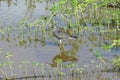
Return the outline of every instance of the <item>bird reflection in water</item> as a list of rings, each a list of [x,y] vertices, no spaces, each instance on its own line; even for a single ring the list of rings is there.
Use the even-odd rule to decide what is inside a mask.
[[[58,64],[55,60],[57,59],[61,59],[63,63],[66,62],[70,61],[68,62],[74,62],[78,61],[78,56],[76,55],[78,50],[79,50],[79,47],[78,40],[75,40],[75,41],[71,43],[71,48],[70,49],[65,51],[64,44],[63,42],[59,45],[60,53],[53,57],[52,62],[52,64],[49,64],[53,67],[57,67],[57,63]]]

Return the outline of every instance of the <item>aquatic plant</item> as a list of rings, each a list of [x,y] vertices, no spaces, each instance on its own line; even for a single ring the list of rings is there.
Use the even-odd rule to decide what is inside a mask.
[[[16,29],[11,28],[13,27],[2,28],[1,26],[0,31],[0,35],[2,35],[2,38],[0,39],[4,39],[4,36],[7,41],[10,41],[10,38],[11,30],[14,30],[15,32],[14,40],[18,38],[15,37],[18,37],[19,43],[19,45],[29,44],[27,43],[28,39],[31,44],[33,40],[34,42],[40,41],[42,46],[45,46],[46,44],[45,39],[46,41],[46,34],[48,33],[50,39],[53,39],[53,36],[51,35],[51,31],[50,31],[46,28],[51,25],[49,24],[56,24],[58,23],[55,18],[57,18],[56,14],[57,15],[61,18],[60,25],[64,25],[66,26],[62,26],[67,30],[68,28],[72,30],[68,31],[71,34],[76,33],[74,34],[78,34],[78,36],[83,37],[87,37],[87,39],[92,42],[93,45],[92,46],[96,47],[96,43],[93,42],[97,40],[97,36],[99,36],[108,40],[113,41],[111,44],[104,44],[103,43],[102,48],[106,50],[111,50],[111,48],[116,47],[120,48],[120,39],[115,37],[114,34],[118,35],[120,30],[119,25],[119,21],[120,10],[117,8],[116,10],[115,6],[111,9],[107,6],[110,4],[114,4],[115,0],[103,0],[99,1],[95,0],[70,0],[72,1],[66,0],[58,0],[55,5],[54,3],[50,8],[51,13],[50,16],[41,16],[41,18],[33,21],[29,21],[27,18],[23,18],[20,22]],[[9,67],[11,76],[15,78],[15,74],[12,72],[14,71],[12,67],[13,66],[13,62],[11,59],[12,56],[11,53],[7,52],[6,53],[5,57],[7,58],[7,61],[2,61],[4,62],[0,63],[0,68],[3,75],[5,79],[8,79],[7,71],[6,70],[7,66]],[[67,66],[71,75],[74,75],[75,71],[75,69],[77,73],[81,74],[85,71],[88,72],[88,67],[91,65],[84,65],[85,70],[84,69],[79,67],[75,68],[75,65],[77,64],[72,63]],[[55,76],[57,75],[59,76],[67,74],[63,72],[63,62],[61,59],[57,59],[53,62],[57,63],[57,68],[53,70]],[[37,62],[33,62],[32,65],[33,65],[33,69],[34,77],[38,76],[37,75],[37,71],[36,68],[39,64],[41,67],[41,71],[42,75],[43,78],[45,75],[45,64],[43,63],[40,64]],[[94,52],[94,56],[104,64],[105,64],[106,67],[107,65],[100,51],[99,50],[95,50]],[[120,66],[120,60],[119,58],[115,58],[112,62],[113,68],[115,68],[119,70]],[[25,66],[26,77],[29,76],[28,73],[28,63],[31,63],[27,60],[23,61],[23,63]],[[92,66],[92,71],[94,68],[94,65],[95,61],[94,60],[90,61],[90,62]],[[90,45],[86,41],[88,40],[83,40],[81,39],[80,41],[81,43],[86,42],[86,44],[88,46]],[[22,73],[22,67],[24,70],[24,66],[22,65],[19,66],[20,70],[21,75]],[[99,65],[95,65],[95,66],[98,70],[101,66],[104,66],[101,64]],[[52,71],[49,71],[49,76],[53,76]],[[2,49],[0,47],[0,53],[2,53]],[[40,2],[43,0],[38,0],[36,1]],[[113,33],[113,37],[111,34],[109,33]],[[90,32],[90,35],[87,34]],[[36,47],[36,43],[34,46]],[[91,47],[91,51],[93,51],[92,49]],[[115,24],[112,26],[110,25]],[[46,4],[47,6],[48,4],[48,3]],[[48,5],[47,7],[48,10]],[[79,35],[84,35],[82,36]],[[104,35],[105,33],[105,37]]]
[[[111,63],[112,63],[112,65],[113,69],[118,70],[120,70],[120,57],[117,55],[116,55]]]
[[[20,40],[19,43],[21,45],[25,44],[26,42],[26,40]]]
[[[107,67],[109,66],[106,64],[106,63],[99,50],[95,50],[97,51],[94,51],[94,56],[99,60]]]
[[[37,72],[36,68],[39,64],[39,62],[34,61],[33,63],[32,61],[33,69],[34,77],[38,76],[37,75],[37,74],[36,70]]]
[[[110,52],[112,48],[115,47],[119,48],[120,46],[120,39],[116,39],[112,41],[111,44],[103,44],[102,47],[104,50],[109,50]]]
[[[45,75],[45,72],[44,65],[42,62],[40,65],[41,67],[42,77],[46,76]]]
[[[51,76],[53,75],[51,70],[50,69],[50,65],[48,63],[47,66],[49,77],[53,77]]]
[[[28,64],[31,63],[27,60],[25,60],[22,62],[25,66],[25,75],[27,79],[28,76]]]
[[[2,38],[1,39],[5,38],[4,37],[4,33],[5,34],[4,30],[0,29],[0,33],[2,34]]]
[[[80,78],[82,77],[82,75],[85,71],[81,66],[80,68],[78,64],[74,65],[77,66],[75,68],[76,76]]]
[[[94,73],[95,69],[94,68],[95,64],[95,60],[91,60],[90,63],[91,63],[90,67],[91,65],[91,69]]]
[[[6,61],[4,61],[0,64],[0,68],[3,76],[6,80],[8,79],[8,77],[6,69],[7,64],[8,65]]]
[[[57,63],[57,68],[58,76],[66,75],[65,74],[62,70],[63,70],[62,66],[64,65],[62,65],[63,63],[62,59],[57,58],[53,61],[56,63]]]
[[[1,47],[0,49],[0,54],[1,54],[3,50],[2,49]]]
[[[21,64],[17,67],[19,67],[20,74],[22,77],[22,70],[23,66]]]
[[[116,47],[120,47],[120,39],[116,40],[113,40],[113,44],[112,42],[111,47],[118,46]]]
[[[107,44],[103,44],[102,47],[104,50],[109,50],[110,51],[112,49],[113,45]]]
[[[8,63],[11,75],[11,78],[14,78],[15,76],[15,74],[13,72],[13,67],[12,69],[14,61],[11,60],[12,55],[13,56],[10,52],[6,52],[5,57],[9,60],[7,61]]]
[[[67,72],[71,75],[74,75],[75,70],[74,69],[76,64],[73,62],[74,63],[67,64],[65,67],[69,69],[69,72]]]

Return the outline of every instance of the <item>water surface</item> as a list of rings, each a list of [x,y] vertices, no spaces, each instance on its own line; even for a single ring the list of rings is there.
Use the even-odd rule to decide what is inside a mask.
[[[91,36],[89,31],[84,34],[81,30],[80,35],[82,36],[79,36],[78,40],[76,40],[65,42],[65,45],[60,45],[59,40],[57,40],[53,35],[51,39],[50,37],[51,31],[46,32],[46,34],[42,34],[41,31],[39,32],[38,41],[28,41],[28,38],[26,43],[22,45],[21,46],[20,41],[24,39],[24,37],[17,37],[19,36],[19,32],[18,32],[13,29],[13,32],[11,32],[10,40],[6,33],[4,37],[2,37],[2,33],[0,33],[0,37],[1,39],[0,44],[0,48],[2,48],[3,52],[1,53],[0,60],[1,63],[7,60],[4,56],[5,56],[6,51],[8,51],[13,55],[11,59],[12,60],[14,61],[13,68],[13,70],[16,75],[16,77],[21,77],[25,75],[25,71],[24,66],[25,66],[22,62],[26,60],[27,60],[32,63],[34,61],[41,62],[39,63],[44,63],[45,65],[49,64],[51,68],[56,67],[57,65],[54,61],[54,59],[59,58],[63,60],[63,63],[64,65],[72,63],[76,63],[79,67],[84,68],[85,68],[87,64],[89,70],[90,68],[91,70],[91,61],[93,60],[95,61],[94,65],[99,65],[100,61],[95,58],[94,53],[95,50],[99,50],[104,58],[111,60],[113,59],[114,55],[119,54],[120,50],[120,49],[115,49],[114,47],[111,51],[105,50],[104,51],[101,47],[101,45],[107,41],[108,42],[110,41],[106,39],[103,39],[103,36],[97,35],[93,35]],[[52,2],[48,2],[48,5],[44,0],[42,3],[38,2],[35,0],[18,0],[14,1],[8,0],[2,1],[4,0],[0,1],[0,28],[4,30],[8,27],[14,28],[18,27],[18,26],[20,22],[23,18],[27,18],[28,20],[32,22],[37,19],[40,19],[41,16],[48,16],[52,13],[48,10],[50,8],[49,7],[53,5]],[[32,64],[28,64],[28,75],[31,76],[33,75],[33,69]],[[104,74],[109,77],[110,77],[111,80],[111,76],[108,75],[114,75],[114,77],[117,77],[114,72],[112,73],[103,73],[102,75],[104,79]],[[36,68],[38,69],[37,73],[38,75],[41,74],[41,68],[40,66]],[[19,67],[22,63],[23,67],[23,70],[21,75]],[[60,26],[60,17],[58,16],[56,20]],[[27,34],[29,37],[30,35],[34,36],[34,33]],[[34,26],[29,30],[36,30]],[[73,80],[72,77],[68,76],[67,79],[71,79]],[[96,77],[92,77],[92,79],[96,80]],[[67,80],[63,78],[62,78],[61,80]],[[74,76],[73,78],[78,78]],[[47,80],[47,78],[42,79],[45,80],[43,79]],[[85,80],[86,80],[86,78],[82,78]],[[46,71],[45,74],[48,74]],[[0,76],[1,77],[2,77],[2,73]],[[45,70],[47,71],[47,67]],[[9,72],[8,75],[9,76],[10,76]],[[100,74],[96,75],[97,76]],[[53,76],[52,79],[54,78]],[[14,33],[15,31],[15,35]]]

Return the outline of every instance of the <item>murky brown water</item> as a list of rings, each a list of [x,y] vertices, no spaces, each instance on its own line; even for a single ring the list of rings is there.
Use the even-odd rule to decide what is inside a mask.
[[[46,37],[44,40],[44,36],[40,38],[41,40],[29,42],[30,41],[26,41],[28,42],[22,45],[19,44],[19,41],[23,39],[21,38],[15,38],[13,34],[11,34],[9,41],[6,36],[8,35],[6,33],[4,38],[2,38],[2,33],[0,33],[0,39],[1,37],[0,45],[0,49],[1,47],[3,51],[0,55],[0,62],[6,61],[8,60],[4,57],[7,50],[8,51],[13,55],[11,59],[12,60],[14,61],[13,67],[13,71],[16,75],[15,76],[19,78],[19,77],[23,77],[26,73],[25,72],[25,66],[22,62],[26,60],[27,60],[30,62],[27,67],[28,73],[29,76],[33,76],[33,67],[31,63],[34,61],[41,62],[39,63],[44,63],[45,65],[49,64],[52,69],[57,66],[57,63],[53,61],[57,58],[61,59],[63,60],[63,64],[64,66],[67,64],[75,63],[81,68],[88,69],[88,71],[92,69],[99,71],[96,67],[92,67],[92,66],[101,64],[100,63],[100,61],[95,58],[94,55],[94,50],[100,50],[100,51],[104,58],[106,58],[110,60],[112,60],[115,54],[119,54],[120,50],[120,49],[116,50],[117,49],[112,49],[111,51],[103,50],[100,45],[106,41],[102,38],[104,38],[103,36],[95,35],[88,35],[89,32],[86,33],[88,34],[81,33],[78,39],[66,42],[65,41],[65,45],[59,45],[58,47],[59,41],[55,38],[53,36],[51,40],[49,36],[49,30],[45,36]],[[9,0],[1,0],[0,3],[0,25],[4,27],[0,27],[2,28],[9,27],[7,26],[17,27],[17,26],[21,20],[22,19],[26,17],[31,21],[33,21],[40,18],[40,16],[48,16],[50,15],[50,11],[47,9],[52,5],[52,1],[47,4],[44,0],[42,3],[32,0],[17,0],[13,1]],[[61,78],[58,80],[119,80],[119,74],[116,72],[97,72],[93,73],[90,71],[88,75],[88,73],[84,73],[86,74],[81,76],[68,76],[70,75],[63,77],[50,77],[52,78],[47,77],[41,78],[42,77],[28,79],[31,80],[56,80],[57,78]],[[38,66],[37,69],[37,75],[41,75],[41,66]],[[45,69],[45,73],[48,77],[48,70],[46,66]],[[22,71],[21,73],[19,66],[22,65],[23,65]],[[93,65],[90,61],[95,60],[95,62]],[[8,76],[10,76],[11,75],[8,69]],[[2,73],[0,73],[0,77],[3,77]],[[70,73],[66,70],[65,71],[66,73]],[[14,37],[15,39],[15,40],[13,39]],[[59,18],[58,21],[59,23]],[[102,69],[104,68],[99,68]]]

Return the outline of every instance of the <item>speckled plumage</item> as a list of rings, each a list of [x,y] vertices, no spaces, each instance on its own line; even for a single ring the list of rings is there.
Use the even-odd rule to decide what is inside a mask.
[[[65,40],[74,39],[78,38],[76,36],[68,34],[69,33],[65,32],[66,31],[62,29],[57,26],[54,26],[53,29],[53,34],[56,38],[60,40],[60,42],[64,41]]]

